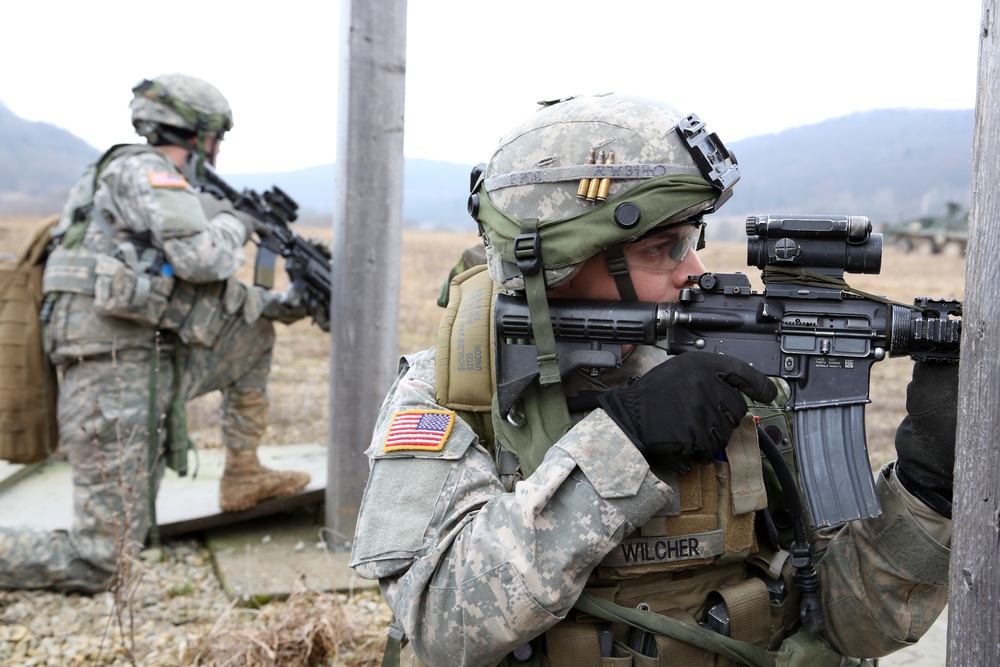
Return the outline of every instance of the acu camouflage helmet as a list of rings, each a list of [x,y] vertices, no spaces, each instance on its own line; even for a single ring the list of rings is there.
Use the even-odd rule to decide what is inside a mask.
[[[485,169],[475,177],[468,210],[481,226],[492,278],[507,289],[524,290],[525,276],[544,268],[545,284],[548,289],[570,279],[585,260],[605,249],[640,238],[652,228],[713,211],[727,199],[740,173],[735,159],[695,114],[685,117],[669,105],[648,99],[612,94],[571,98],[547,104],[503,137]]]
[[[174,128],[198,136],[201,144],[204,137],[210,135],[221,136],[233,126],[233,117],[229,103],[217,88],[199,78],[179,73],[174,73],[143,80],[133,88],[134,97],[130,105],[132,112],[132,122],[138,134],[155,143],[160,140]]]

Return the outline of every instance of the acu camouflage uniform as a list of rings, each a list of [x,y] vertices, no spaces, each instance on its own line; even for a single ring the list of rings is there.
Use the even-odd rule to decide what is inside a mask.
[[[546,322],[534,309],[547,290],[572,277],[584,260],[642,234],[665,221],[685,220],[715,206],[722,190],[677,139],[677,110],[616,95],[551,105],[505,136],[469,200],[486,239],[489,270],[462,274],[451,285],[451,301],[434,349],[403,357],[396,382],[383,403],[368,454],[371,464],[350,563],[360,576],[377,580],[396,618],[389,637],[403,638],[402,664],[464,666],[532,664],[556,667],[765,664],[856,665],[916,642],[947,604],[950,523],[902,489],[891,466],[878,473],[876,485],[882,516],[816,531],[811,535],[827,627],[818,640],[801,630],[798,593],[790,584],[790,523],[773,530],[758,529],[756,516],[785,505],[775,475],[759,453],[750,414],[731,439],[724,458],[680,474],[650,467],[631,440],[602,409],[583,408],[562,418],[544,396],[556,390],[571,398],[622,386],[667,359],[660,348],[636,347],[619,368],[592,376],[576,370],[546,389],[536,380],[521,394],[521,427],[499,413],[495,392],[492,296],[502,289],[525,293],[535,327]],[[565,157],[567,144],[613,148],[618,164],[598,170]],[[577,180],[610,174],[613,178],[606,206],[577,205]],[[790,428],[777,406],[750,406],[768,428],[778,428],[780,448],[794,473]],[[731,638],[696,627],[719,599],[728,604]],[[641,611],[641,622],[665,629],[653,636],[659,658],[634,648],[634,614]],[[611,211],[626,198],[641,210],[631,237],[611,220]],[[523,270],[517,241],[535,234],[545,265]],[[696,634],[697,645],[667,636],[679,626]],[[533,330],[541,368],[543,351],[539,329]],[[782,582],[786,593],[773,595],[768,585]]]
[[[687,475],[652,470],[628,438],[601,409],[573,415],[575,426],[549,448],[535,472],[506,489],[501,476],[503,454],[488,449],[487,434],[477,431],[475,415],[448,411],[435,399],[435,349],[403,358],[400,375],[384,403],[368,455],[372,462],[350,565],[363,577],[377,580],[409,642],[408,648],[426,665],[492,665],[545,631],[550,649],[598,642],[593,619],[572,610],[584,591],[629,608],[646,602],[653,611],[691,622],[704,618],[712,592],[732,590],[750,579],[751,570],[789,581],[788,552],[761,545],[751,528],[718,526],[729,542],[718,555],[701,559],[690,545],[705,544],[703,527],[688,531],[684,524],[719,516],[736,525],[740,518],[720,511],[715,498],[734,498],[727,464],[695,465]],[[947,602],[950,524],[900,487],[889,467],[880,472],[876,486],[883,513],[880,517],[823,530],[814,535],[826,618],[825,640],[841,655],[875,658],[916,642],[932,624]],[[727,665],[736,663],[663,637],[658,638],[660,659],[628,655],[629,628],[615,623],[615,662],[548,654],[543,665]],[[385,446],[393,420],[403,412],[443,410],[452,420],[442,448],[434,452]],[[619,386],[667,358],[662,349],[645,347],[634,350],[621,369],[593,378],[579,372],[567,385],[570,395]],[[755,628],[757,645],[775,649],[798,629],[798,598],[790,586],[787,599],[764,607],[764,623]],[[756,468],[772,502],[776,489],[766,464]],[[504,664],[521,664],[508,655]],[[774,415],[764,405],[757,412]]]
[[[254,450],[265,430],[268,401],[266,391],[274,338],[272,318],[287,316],[276,296],[241,282],[233,275],[244,260],[247,227],[213,197],[197,194],[165,155],[149,146],[120,147],[101,172],[93,196],[94,215],[78,250],[53,250],[45,274],[45,292],[59,292],[46,333],[45,348],[60,374],[58,409],[60,444],[73,470],[73,526],[68,532],[0,528],[0,587],[100,590],[107,584],[121,548],[143,543],[151,525],[149,487],[157,484],[164,470],[165,418],[177,391],[182,402],[215,390],[222,391],[221,421],[223,445],[230,450]],[[117,246],[146,259],[160,251],[174,274],[139,278],[111,256]],[[94,165],[71,192],[57,231],[66,232],[77,208],[91,199]],[[151,390],[158,401],[154,418],[160,453],[150,474],[149,434]],[[174,340],[183,341],[185,354],[174,357]]]

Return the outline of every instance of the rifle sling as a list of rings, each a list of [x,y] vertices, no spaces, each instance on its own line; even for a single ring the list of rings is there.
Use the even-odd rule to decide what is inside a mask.
[[[776,663],[775,657],[765,649],[752,644],[737,640],[670,617],[651,612],[623,606],[585,592],[576,602],[575,608],[579,611],[604,620],[626,624],[656,634],[667,636],[752,667],[775,667]]]

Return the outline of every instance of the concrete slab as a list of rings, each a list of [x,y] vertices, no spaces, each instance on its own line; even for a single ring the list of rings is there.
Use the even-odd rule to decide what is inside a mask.
[[[322,503],[325,495],[327,467],[325,445],[314,444],[261,447],[258,451],[261,461],[266,465],[279,469],[307,470],[313,476],[310,484],[300,493],[290,497],[263,503],[246,512],[221,513],[218,503],[218,485],[223,471],[224,453],[222,449],[198,450],[197,469],[193,458],[191,472],[184,478],[168,470],[163,478],[157,500],[157,514],[161,537],[203,530],[269,515],[312,504]],[[72,486],[69,466],[65,461],[51,458],[44,463],[25,466],[6,464],[0,470],[0,526],[10,527],[28,525],[46,530],[68,529],[72,522]]]
[[[218,487],[224,464],[223,449],[198,450],[197,470],[193,458],[191,472],[184,478],[169,470],[165,473],[157,499],[157,512],[161,538],[202,532],[215,560],[220,581],[230,598],[257,601],[285,597],[298,587],[327,591],[344,591],[373,587],[373,582],[358,578],[347,565],[350,553],[329,551],[322,537],[328,451],[324,445],[304,444],[262,447],[257,451],[262,462],[277,469],[310,471],[311,483],[297,495],[266,502],[244,512],[222,513],[218,505]],[[30,526],[50,530],[70,528],[72,520],[72,488],[69,464],[55,457],[42,463],[29,465],[0,463],[0,526]]]
[[[28,465],[5,463],[3,480],[0,484],[0,526],[7,527],[28,526],[49,530],[60,528],[68,528],[71,522],[71,489],[69,467],[64,461],[52,460]]]
[[[0,460],[0,491],[16,483],[21,479],[30,474],[39,464],[17,464],[4,460]]]
[[[300,511],[292,513],[272,516],[211,530],[206,533],[206,543],[213,555],[220,582],[230,598],[257,602],[286,597],[293,591],[306,588],[311,590],[349,592],[357,589],[378,587],[374,582],[357,577],[348,566],[349,552],[329,551],[323,537],[323,517],[321,512]]]

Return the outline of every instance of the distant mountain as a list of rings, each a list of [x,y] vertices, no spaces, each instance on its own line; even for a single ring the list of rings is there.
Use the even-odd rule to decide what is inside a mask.
[[[0,101],[0,215],[4,212],[32,214],[47,214],[59,210],[70,188],[88,164],[100,155],[99,151],[67,131],[46,123],[26,121],[14,114]]]
[[[732,199],[714,217],[717,224],[710,227],[710,238],[740,238],[745,215],[763,213],[825,213],[866,215],[878,225],[923,215],[943,213],[949,201],[967,208],[971,199],[971,171],[974,110],[941,111],[892,109],[857,113],[815,124],[729,143],[743,174]],[[87,163],[97,157],[100,152],[67,132],[47,124],[23,121],[0,104],[0,214],[54,212]],[[411,228],[473,229],[465,209],[471,165],[407,158],[404,167],[404,225]],[[333,209],[335,168],[332,164],[283,173],[263,174],[222,173],[234,187],[264,190],[276,184],[300,204],[302,224],[327,224]]]
[[[468,186],[471,167],[448,162],[408,158],[404,164],[404,200],[403,205],[404,225],[409,228],[459,228],[466,225],[472,230],[473,224],[467,213]],[[334,207],[334,189],[335,165],[331,164],[276,174],[220,174],[236,189],[247,188],[263,191],[277,185],[299,204],[305,221],[318,215],[330,216]]]
[[[862,112],[777,133],[732,142],[729,146],[740,164],[742,177],[731,200],[721,209],[709,231],[713,237],[740,240],[746,215],[768,213],[839,214],[866,215],[878,226],[922,215],[943,213],[949,201],[966,208],[971,200],[971,175],[974,110],[945,111],[896,109]],[[466,211],[469,166],[427,160],[407,159],[404,171],[404,221],[410,227],[468,229],[470,224]],[[265,188],[276,182],[304,207],[327,213],[332,210],[334,165],[280,174],[236,174],[226,177],[244,187]]]
[[[943,211],[950,200],[967,206],[970,200],[974,111],[896,110],[862,112],[774,134],[749,138],[732,144],[743,174],[732,200],[722,209],[729,213],[781,212],[862,214],[879,221],[893,221],[931,211]]]

